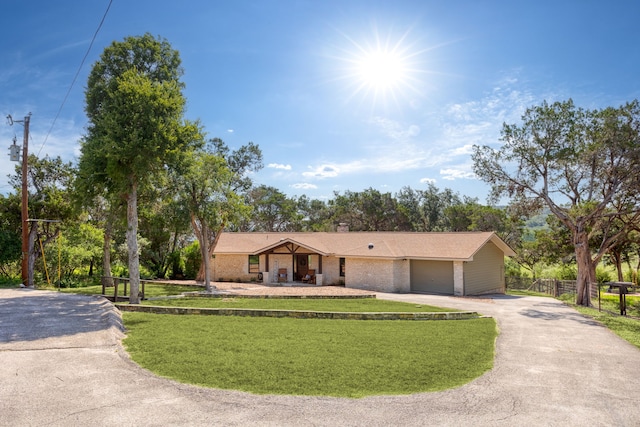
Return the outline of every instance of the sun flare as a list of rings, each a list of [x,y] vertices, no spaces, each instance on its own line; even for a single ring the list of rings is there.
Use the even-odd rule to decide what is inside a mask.
[[[344,79],[350,88],[349,101],[359,99],[360,103],[368,105],[372,108],[398,106],[406,105],[410,100],[421,96],[422,50],[416,50],[416,43],[408,41],[409,31],[395,38],[392,34],[382,37],[377,28],[369,38],[359,41],[355,38],[342,33],[349,43],[347,47],[339,48],[340,56],[335,57],[344,65],[340,79]]]
[[[356,72],[363,83],[372,88],[378,90],[385,90],[390,89],[400,84],[406,80],[408,71],[405,62],[402,57],[395,52],[383,50],[376,50],[362,54],[362,57],[356,60]]]

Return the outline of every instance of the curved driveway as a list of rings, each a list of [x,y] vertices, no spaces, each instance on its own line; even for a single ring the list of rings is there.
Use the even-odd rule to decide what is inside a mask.
[[[381,298],[475,310],[496,317],[500,328],[494,369],[463,387],[442,392],[352,399],[316,397],[266,396],[189,386],[157,377],[130,361],[120,345],[119,317],[110,304],[102,299],[41,291],[0,289],[0,426],[51,425],[57,426],[116,425],[132,426],[159,425],[366,426],[537,426],[640,426],[640,351],[575,311],[550,298],[500,296],[483,299],[458,298],[407,294],[377,294]]]

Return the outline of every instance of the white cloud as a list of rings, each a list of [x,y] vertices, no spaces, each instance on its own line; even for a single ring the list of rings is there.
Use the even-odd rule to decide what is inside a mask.
[[[450,151],[451,154],[455,156],[464,155],[468,155],[472,154],[473,150],[473,144],[465,144],[465,145],[454,149]]]
[[[334,178],[345,175],[361,173],[395,173],[422,168],[430,165],[433,160],[429,158],[428,154],[417,151],[413,153],[402,150],[396,150],[393,152],[379,152],[377,156],[369,158],[365,158],[346,163],[336,164],[322,164],[314,167],[310,167],[310,170],[302,173],[305,178],[312,179],[319,179]]]
[[[271,163],[267,165],[268,168],[272,168],[282,170],[291,170],[292,168],[292,166],[288,164],[283,164]]]
[[[291,187],[295,189],[302,189],[306,190],[311,189],[316,189],[319,187],[318,186],[313,184],[307,183],[295,183],[297,184],[292,184]]]
[[[467,168],[462,169],[452,168],[448,168],[446,169],[440,169],[440,173],[443,179],[451,181],[458,179],[476,179],[476,175]]]
[[[302,173],[303,180],[311,182],[332,178],[338,181],[349,175],[372,176],[376,174],[391,173],[407,177],[410,171],[417,171],[421,184],[460,180],[477,180],[470,160],[474,145],[498,144],[503,122],[516,123],[525,109],[536,102],[536,98],[516,78],[505,78],[498,82],[480,99],[450,104],[405,121],[397,119],[393,116],[376,116],[366,121],[367,128],[365,142],[358,145],[357,157],[343,157],[343,163],[319,160]],[[349,186],[348,179],[345,188]]]
[[[333,178],[339,175],[340,171],[338,167],[331,165],[324,164],[318,166],[310,171],[303,172],[302,176],[309,178],[315,178],[320,179],[329,178]]]
[[[452,154],[464,154],[465,147],[475,144],[482,145],[498,144],[503,123],[517,123],[525,110],[540,99],[549,98],[548,94],[541,97],[534,96],[528,89],[522,90],[522,84],[517,77],[519,70],[513,70],[510,75],[503,77],[482,99],[461,103],[450,104],[446,107],[441,118],[443,125],[442,142],[450,147],[456,147]]]
[[[344,163],[320,164],[316,166],[310,166],[308,171],[301,173],[304,178],[317,180],[355,174],[400,173],[418,169],[435,167],[446,163],[448,157],[414,145],[407,146],[390,143],[388,147],[378,147],[370,156]]]
[[[234,133],[234,129],[227,129],[227,132],[230,133]]]
[[[406,141],[419,135],[421,131],[420,126],[413,124],[406,126],[397,121],[378,116],[371,119],[369,122],[375,125],[387,136],[397,141]]]

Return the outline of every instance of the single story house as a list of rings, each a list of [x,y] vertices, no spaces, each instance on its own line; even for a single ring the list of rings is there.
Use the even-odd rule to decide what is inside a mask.
[[[505,292],[504,257],[515,255],[514,251],[493,232],[458,232],[436,233],[391,232],[226,232],[221,234],[215,249],[212,270],[214,280],[255,280],[267,283],[281,283],[306,282],[318,285],[342,285],[346,287],[383,292],[407,293],[412,292],[456,295],[461,296]]]

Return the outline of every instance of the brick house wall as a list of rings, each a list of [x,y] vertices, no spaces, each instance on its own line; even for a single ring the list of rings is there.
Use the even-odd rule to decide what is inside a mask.
[[[364,258],[347,258],[345,268],[345,287],[381,292],[400,293],[406,293],[410,291],[410,264],[408,260],[391,260]]]
[[[216,255],[212,260],[212,269],[213,273],[212,277],[214,281],[242,281],[246,282],[251,281],[257,281],[257,273],[249,273],[249,262],[248,255]],[[263,262],[261,259],[261,267]]]

